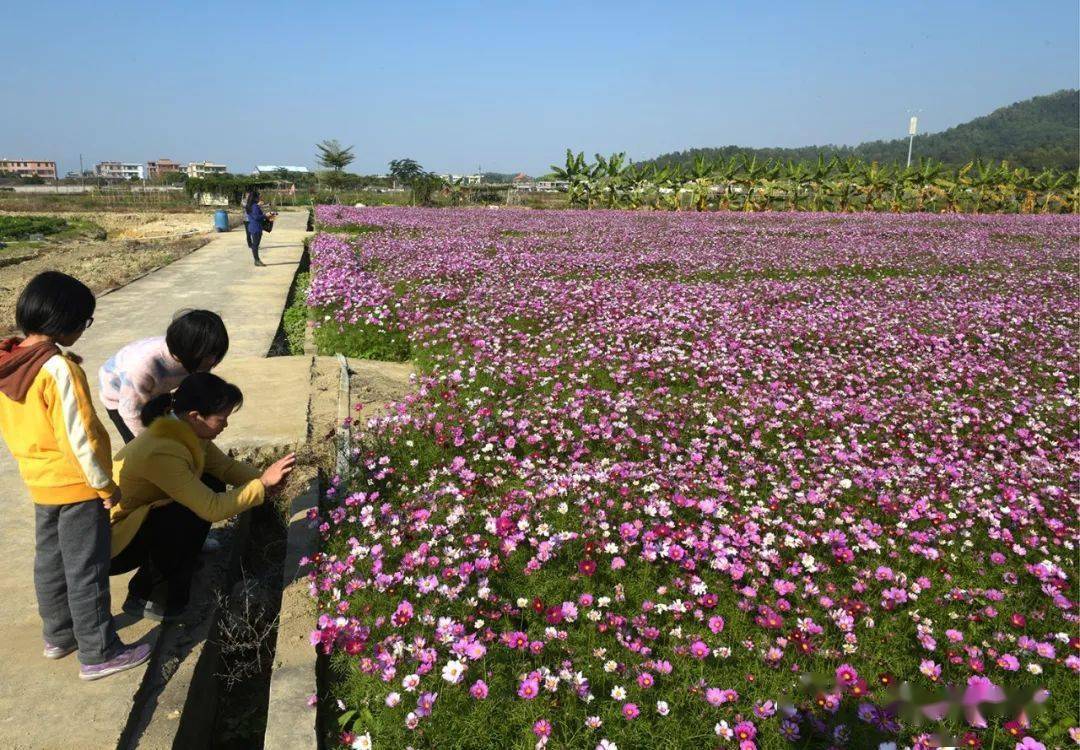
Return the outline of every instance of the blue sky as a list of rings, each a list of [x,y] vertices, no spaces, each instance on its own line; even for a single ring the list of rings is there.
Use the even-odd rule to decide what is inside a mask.
[[[437,171],[543,171],[569,147],[589,153],[625,151],[635,160],[687,147],[734,144],[755,146],[847,143],[905,135],[908,108],[921,108],[921,130],[938,131],[1022,98],[1080,85],[1077,0],[1032,2],[744,2],[585,2],[263,2],[253,3],[15,2],[5,3],[0,62],[0,157],[55,158],[62,171],[107,159],[143,162],[158,157],[226,162],[233,171],[248,171],[257,163],[315,164],[314,142],[330,137],[355,146],[354,172],[382,172],[392,158],[410,157]]]

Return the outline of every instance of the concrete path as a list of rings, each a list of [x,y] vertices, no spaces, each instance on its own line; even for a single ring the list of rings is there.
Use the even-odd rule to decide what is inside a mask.
[[[262,253],[267,268],[254,268],[242,230],[219,235],[202,249],[99,299],[93,326],[73,349],[84,358],[84,367],[94,387],[98,367],[121,346],[138,338],[163,334],[176,309],[203,307],[221,313],[230,333],[231,347],[220,374],[233,378],[248,396],[243,415],[232,424],[230,443],[237,444],[245,425],[267,436],[306,429],[306,402],[306,377],[290,370],[289,381],[297,384],[274,392],[258,388],[253,359],[266,356],[277,330],[284,303],[302,253],[306,213],[282,213],[272,234],[264,235]],[[6,446],[0,448],[0,548],[5,552],[5,567],[0,579],[0,748],[116,748],[144,672],[138,669],[94,683],[80,683],[75,656],[54,662],[43,659],[40,626],[32,584],[33,509]],[[160,627],[144,621],[129,625],[122,615],[116,618],[125,642],[156,638]],[[119,615],[128,576],[111,578],[113,615]],[[102,409],[99,414],[112,433],[114,451],[121,443]],[[269,427],[260,426],[259,413],[265,414]]]

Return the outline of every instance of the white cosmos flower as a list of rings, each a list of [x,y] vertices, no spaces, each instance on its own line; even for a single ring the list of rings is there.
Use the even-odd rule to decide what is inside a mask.
[[[443,667],[442,674],[443,679],[453,684],[459,682],[465,671],[465,667],[463,663],[457,660],[451,660]]]
[[[372,750],[373,746],[370,733],[366,733],[357,737],[352,744],[353,750]]]

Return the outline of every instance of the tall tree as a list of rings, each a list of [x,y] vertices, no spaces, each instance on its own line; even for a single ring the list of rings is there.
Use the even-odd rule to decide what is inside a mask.
[[[389,172],[394,181],[410,187],[422,177],[426,174],[424,170],[415,160],[409,158],[392,160],[389,164]]]
[[[320,165],[327,169],[340,172],[352,162],[355,158],[352,152],[354,146],[343,147],[336,139],[329,139],[315,145],[319,153],[318,158]]]

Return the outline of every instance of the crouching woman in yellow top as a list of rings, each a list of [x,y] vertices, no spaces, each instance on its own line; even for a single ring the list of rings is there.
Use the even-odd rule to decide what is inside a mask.
[[[110,575],[138,569],[129,583],[129,592],[122,609],[129,614],[166,622],[181,615],[188,603],[195,562],[212,523],[230,518],[263,503],[267,493],[278,487],[295,466],[295,455],[287,455],[263,471],[228,457],[212,442],[228,425],[228,416],[243,403],[240,389],[211,373],[199,372],[185,378],[174,393],[157,396],[142,407],[141,419],[148,428],[120,451],[114,461],[115,480],[121,491],[121,501],[111,509],[112,541]],[[205,472],[234,487],[230,490],[216,493],[200,480]],[[155,586],[162,577],[168,588],[163,602],[152,599]]]

